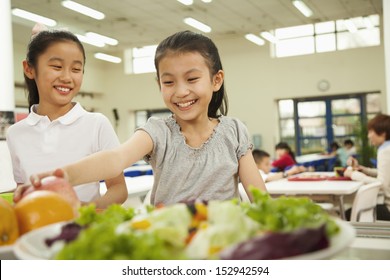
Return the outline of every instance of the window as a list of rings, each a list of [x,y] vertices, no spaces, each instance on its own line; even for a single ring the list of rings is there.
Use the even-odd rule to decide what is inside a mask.
[[[284,57],[325,52],[363,47],[375,46],[380,45],[380,20],[379,15],[371,15],[366,17],[359,17],[318,23],[277,29],[271,31],[277,39],[276,43],[271,45],[273,53],[278,57]]]
[[[154,59],[155,54],[157,45],[152,45],[150,46],[145,46],[141,48],[134,48],[125,50],[125,55],[124,53],[125,61],[125,74],[133,74],[150,73],[155,72]]]
[[[373,93],[367,93],[326,97],[278,100],[279,118],[279,124],[281,141],[288,142],[298,155],[323,152],[327,149],[330,143],[336,141],[340,144],[347,139],[352,139],[355,143],[358,150],[361,145],[361,140],[359,134],[359,127],[381,111],[380,102],[380,93],[375,92]]]

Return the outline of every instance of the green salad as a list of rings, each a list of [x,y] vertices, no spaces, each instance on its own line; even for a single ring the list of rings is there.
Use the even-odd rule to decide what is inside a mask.
[[[238,200],[182,203],[157,208],[151,207],[145,213],[136,215],[134,209],[126,209],[118,205],[112,205],[101,213],[97,213],[93,205],[80,207],[80,216],[74,223],[80,227],[80,231],[74,239],[65,244],[55,257],[57,259],[86,259],[90,260],[97,259],[111,260],[122,259],[140,259],[144,260],[159,259],[218,259],[224,256],[231,259],[242,258],[242,249],[240,255],[233,252],[223,255],[224,249],[256,239],[250,251],[257,251],[267,242],[258,239],[263,237],[289,240],[276,234],[284,234],[291,237],[298,232],[302,237],[294,235],[294,238],[303,238],[308,235],[321,235],[318,239],[321,244],[315,244],[307,250],[316,250],[328,245],[327,240],[338,232],[338,226],[321,207],[306,198],[284,197],[273,199],[268,194],[257,189],[250,188],[254,199],[253,203],[239,203]],[[249,258],[258,258],[252,254],[247,254]],[[286,256],[297,253],[292,253],[286,252]]]

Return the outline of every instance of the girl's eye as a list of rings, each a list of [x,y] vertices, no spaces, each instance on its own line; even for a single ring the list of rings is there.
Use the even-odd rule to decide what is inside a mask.
[[[173,83],[173,81],[163,81],[162,83],[165,85],[172,85]]]
[[[189,78],[188,80],[189,82],[193,82],[199,79],[198,77],[192,77],[194,78]]]
[[[60,69],[63,68],[59,65],[51,65],[51,67],[56,69]]]
[[[79,68],[73,68],[73,71],[76,72],[80,72],[83,70]]]

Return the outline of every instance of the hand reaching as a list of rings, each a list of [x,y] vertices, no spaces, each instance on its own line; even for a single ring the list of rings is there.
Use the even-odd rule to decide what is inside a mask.
[[[359,163],[357,159],[353,157],[349,157],[347,160],[347,165],[352,167],[353,169],[357,169],[359,167]]]
[[[33,175],[32,174],[30,178],[31,184],[25,184],[17,186],[17,187],[14,193],[14,197],[13,199],[16,204],[23,196],[24,196],[35,189],[39,189],[42,185],[42,183],[41,179],[51,176],[55,176],[59,177],[64,178],[64,173],[62,170],[58,169],[53,172],[47,172],[39,174]]]
[[[19,186],[15,191],[14,196],[14,202],[16,203],[22,199],[25,196],[34,191],[44,190],[48,190],[53,191],[59,194],[67,200],[72,206],[76,215],[81,204],[77,196],[73,187],[69,183],[66,179],[66,174],[62,169],[58,169],[53,172],[49,172],[33,175],[30,178],[32,185],[23,185]]]
[[[57,169],[53,171],[43,172],[45,173],[35,174],[30,176],[30,180],[33,186],[36,187],[36,188],[41,186],[42,184],[43,179],[47,177],[53,176],[65,179],[66,181],[68,177],[66,173],[63,169]]]
[[[353,170],[352,166],[348,166],[350,167],[346,168],[343,174],[344,177],[348,177],[351,178],[352,174],[354,170]]]

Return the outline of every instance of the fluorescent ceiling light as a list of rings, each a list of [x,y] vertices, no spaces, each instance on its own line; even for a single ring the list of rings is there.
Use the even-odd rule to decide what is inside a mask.
[[[80,41],[84,43],[85,43],[98,47],[104,47],[105,45],[105,43],[100,40],[96,40],[96,38],[91,38],[83,35],[77,34],[75,34]]]
[[[184,21],[186,24],[195,28],[206,33],[212,32],[211,31],[211,27],[197,20],[190,17],[186,18],[185,17]]]
[[[12,9],[11,13],[16,16],[19,17],[29,20],[36,23],[41,23],[47,26],[48,26],[52,27],[57,25],[57,23],[55,20],[38,15],[21,9],[15,8],[13,9]]]
[[[348,20],[344,20],[344,24],[350,33],[353,33],[357,32],[357,28],[356,26],[351,19],[346,19]]]
[[[98,20],[101,20],[105,18],[105,16],[103,13],[73,1],[66,0],[61,2],[62,5],[67,8],[80,13]]]
[[[262,37],[270,42],[275,44],[275,42],[276,44],[278,40],[277,39],[274,35],[267,31],[263,31],[265,32],[261,32],[260,34]]]
[[[188,6],[193,4],[193,0],[176,0],[179,2],[183,4]]]
[[[86,36],[92,39],[99,40],[105,43],[106,44],[116,46],[114,45],[118,45],[118,40],[96,33],[92,32],[88,32],[87,31]]]
[[[311,17],[313,14],[313,12],[303,1],[299,0],[293,0],[292,3],[305,17]]]
[[[248,40],[256,44],[261,46],[265,44],[265,41],[259,37],[253,34],[247,34],[246,33],[245,38]]]
[[[202,2],[207,3],[211,3],[213,1],[211,0],[202,0]]]
[[[123,60],[120,58],[115,56],[109,55],[102,53],[95,53],[94,56],[95,58],[106,61],[114,63],[119,63]]]

